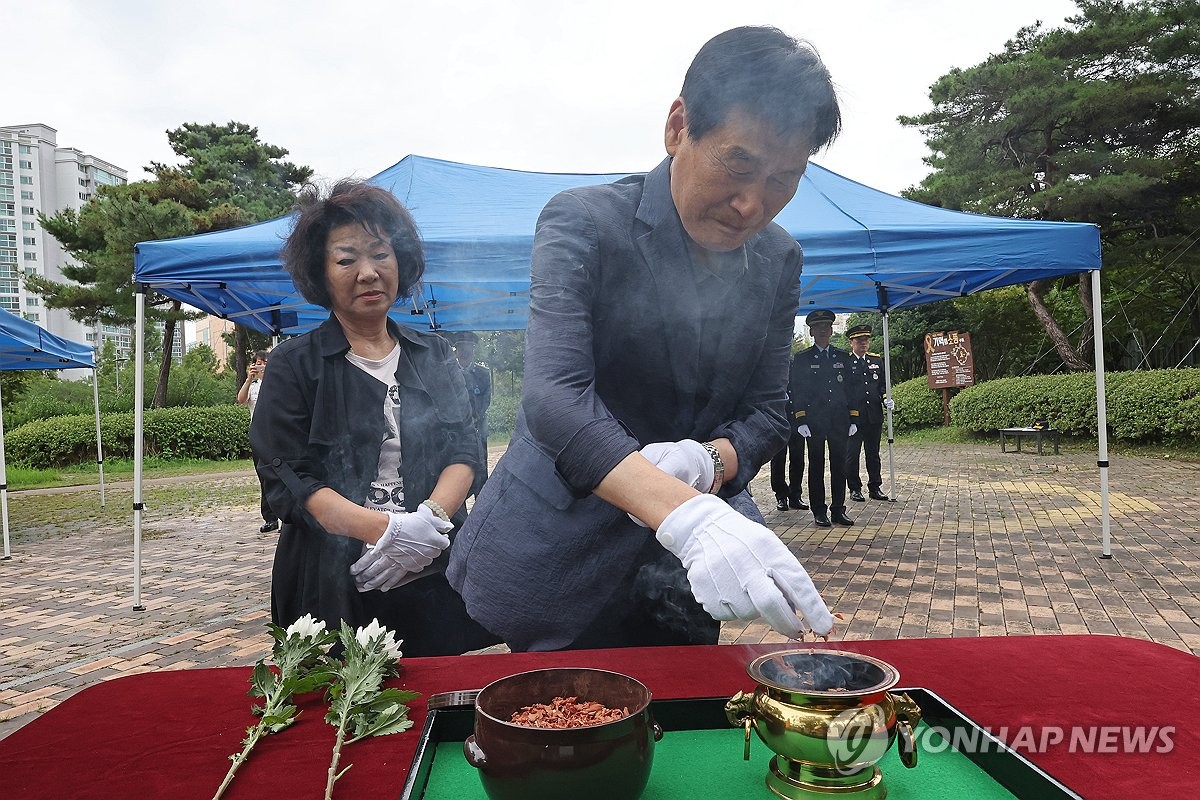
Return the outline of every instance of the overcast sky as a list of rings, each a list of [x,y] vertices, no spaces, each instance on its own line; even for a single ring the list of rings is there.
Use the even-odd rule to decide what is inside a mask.
[[[662,126],[692,56],[711,35],[740,24],[772,24],[815,45],[831,70],[843,102],[844,134],[817,162],[858,181],[895,194],[926,175],[922,135],[895,122],[898,114],[917,114],[929,108],[928,87],[952,67],[969,67],[1000,51],[1019,28],[1039,20],[1054,27],[1077,10],[1069,0],[1006,0],[1000,3],[947,0],[726,1],[692,0],[463,0],[456,2],[265,0],[0,0],[0,18],[14,24],[4,38],[8,79],[0,103],[0,124],[44,123],[58,130],[58,145],[74,147],[128,169],[132,181],[150,161],[173,161],[164,132],[185,123],[241,121],[258,127],[263,140],[290,149],[292,161],[313,167],[320,179],[373,176],[410,153],[476,164],[540,171],[613,172],[648,170],[663,157]]]

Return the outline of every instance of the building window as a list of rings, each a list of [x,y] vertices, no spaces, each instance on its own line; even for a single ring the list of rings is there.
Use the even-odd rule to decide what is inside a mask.
[[[89,184],[86,178],[79,178],[78,181],[79,185],[85,187]]]
[[[14,198],[13,190],[11,188],[7,187],[0,186],[0,201],[12,201]]]
[[[32,191],[22,190],[21,193],[21,200],[34,200],[34,194]]]
[[[40,321],[40,314],[36,313],[28,313],[28,312],[23,315],[26,320],[32,322],[36,323]]]
[[[13,178],[11,174],[4,172],[0,172],[0,185],[9,186],[13,186]]]
[[[11,219],[0,219],[0,231],[16,231],[15,221]]]
[[[38,242],[37,241],[36,237],[23,237],[23,241],[24,245],[29,246],[36,246]]]
[[[37,213],[35,208],[30,206],[22,206],[22,215],[33,216]]]
[[[15,216],[15,205],[10,202],[0,202],[0,216]]]
[[[19,160],[19,165],[21,169],[33,170],[32,162],[28,160]]]
[[[19,145],[19,154],[32,154],[32,147],[28,145]]]
[[[30,231],[36,230],[36,225],[34,222],[24,221],[22,225],[23,230]]]
[[[0,234],[0,247],[9,247],[16,248],[16,237],[15,233],[7,233],[3,234]]]
[[[26,297],[26,307],[38,307],[40,304],[39,297]]]
[[[32,176],[28,176],[22,175],[20,178],[20,183],[24,185],[33,185],[33,180]]]
[[[36,252],[28,252],[28,251],[24,253],[24,260],[29,261],[36,261],[38,260]]]

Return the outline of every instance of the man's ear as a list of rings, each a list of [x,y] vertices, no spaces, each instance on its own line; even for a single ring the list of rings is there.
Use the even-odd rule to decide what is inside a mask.
[[[686,136],[687,122],[685,105],[682,97],[678,97],[671,105],[665,127],[664,142],[667,154],[674,157],[678,148]]]

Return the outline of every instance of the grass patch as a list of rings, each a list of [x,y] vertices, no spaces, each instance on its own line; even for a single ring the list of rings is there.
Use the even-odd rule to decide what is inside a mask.
[[[57,469],[30,469],[12,466],[7,469],[7,482],[9,490],[60,487],[98,484],[99,475],[98,464],[92,463]],[[248,459],[215,461],[194,459],[184,460],[166,460],[159,458],[146,458],[143,465],[143,478],[147,479],[228,472],[252,469],[254,464]],[[106,459],[104,465],[105,481],[132,480],[134,472],[134,462],[128,459]]]

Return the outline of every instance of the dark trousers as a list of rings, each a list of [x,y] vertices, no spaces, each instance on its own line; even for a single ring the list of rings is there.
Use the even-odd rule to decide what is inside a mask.
[[[805,439],[797,433],[793,433],[787,444],[771,459],[770,470],[771,488],[777,499],[790,498],[796,500],[801,499],[805,461]],[[790,459],[790,467],[785,466]]]
[[[820,436],[815,432],[808,438],[809,496],[809,504],[814,514],[824,514],[828,511],[845,511],[846,484],[845,469],[847,445],[847,434],[824,436]],[[829,453],[830,501],[827,507],[825,488],[825,468],[826,448]]]
[[[882,423],[860,422],[858,432],[848,440],[845,473],[849,490],[861,490],[863,485],[859,474],[859,464],[860,452],[864,453],[868,480],[867,485],[870,492],[878,492],[882,485],[880,446]]]

